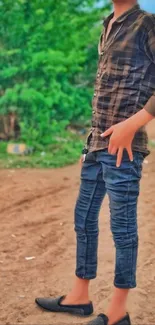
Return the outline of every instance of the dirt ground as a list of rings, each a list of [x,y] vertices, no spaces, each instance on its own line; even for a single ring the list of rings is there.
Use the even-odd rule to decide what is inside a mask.
[[[79,319],[68,315],[61,315],[44,312],[35,307],[34,300],[36,296],[55,296],[67,293],[72,284],[75,262],[75,235],[73,229],[73,214],[75,201],[77,196],[80,182],[79,178],[80,169],[79,164],[56,170],[0,170],[1,185],[0,190],[0,234],[0,324],[66,325],[73,324],[86,324],[88,320]],[[138,267],[138,286],[130,295],[129,308],[134,325],[155,325],[155,319],[155,149],[145,163],[141,188],[141,196],[139,202],[139,227],[140,243]],[[95,308],[95,314],[103,312],[107,304],[111,294],[113,279],[113,268],[114,250],[109,225],[109,219],[108,200],[106,199],[101,210],[100,224],[99,266],[97,279],[92,281],[91,293]],[[155,121],[149,127],[150,138],[155,139]],[[36,257],[27,261],[25,257]]]

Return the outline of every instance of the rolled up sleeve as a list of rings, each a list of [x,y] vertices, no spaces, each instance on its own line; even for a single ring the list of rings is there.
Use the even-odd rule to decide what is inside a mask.
[[[149,58],[150,58],[151,62],[155,65],[155,16],[153,19],[153,25],[154,25],[149,32],[147,36],[147,40],[145,46],[146,53]],[[145,106],[144,109],[153,116],[155,117],[155,90],[154,93],[148,101]],[[155,85],[154,86],[155,88]]]

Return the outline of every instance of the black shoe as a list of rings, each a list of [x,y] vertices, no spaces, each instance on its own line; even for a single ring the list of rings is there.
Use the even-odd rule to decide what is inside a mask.
[[[86,325],[108,325],[108,317],[106,315],[102,314],[98,315],[98,317],[92,321],[91,321]],[[126,316],[116,323],[113,325],[131,325],[131,323],[130,318],[128,313]]]
[[[36,298],[35,303],[36,301],[37,305],[47,311],[54,312],[65,312],[76,315],[81,316],[90,316],[93,312],[93,305],[91,301],[89,304],[73,305],[62,305],[61,303],[65,296],[62,296],[54,299],[50,298]]]

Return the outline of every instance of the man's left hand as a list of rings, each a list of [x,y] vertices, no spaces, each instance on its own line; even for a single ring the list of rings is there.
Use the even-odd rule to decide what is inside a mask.
[[[105,137],[111,135],[109,143],[108,152],[113,155],[117,154],[117,159],[116,166],[119,167],[120,167],[122,161],[123,153],[124,149],[126,149],[128,153],[130,161],[133,161],[132,144],[133,139],[136,131],[134,128],[133,122],[130,123],[127,119],[127,121],[121,122],[111,127],[102,134],[101,133],[101,137]]]

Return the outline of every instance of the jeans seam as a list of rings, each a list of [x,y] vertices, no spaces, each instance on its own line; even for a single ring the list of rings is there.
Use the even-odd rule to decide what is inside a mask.
[[[129,195],[131,187],[130,180],[131,182],[131,177],[132,165],[131,165],[130,169],[130,173],[128,181],[128,194],[127,209],[127,220],[129,219],[128,216],[128,211]],[[132,282],[133,266],[133,250],[131,250],[131,255],[132,267],[130,271],[130,285]],[[139,155],[137,159],[138,164],[137,169],[138,171],[140,168],[140,162]],[[128,233],[128,222],[127,224],[127,235]],[[133,243],[133,239],[131,239],[132,241]],[[130,163],[132,164],[132,162]]]
[[[127,212],[126,210],[127,218],[127,235],[129,234],[128,230],[129,224],[129,217],[128,213],[129,205],[129,194],[131,186],[131,176],[132,166],[130,168],[130,172],[128,182],[127,196],[128,194],[127,201],[127,210],[126,208]],[[130,272],[130,286],[132,282],[132,273],[133,271],[131,267]],[[131,248],[131,260],[132,264],[130,265],[133,265],[133,253]],[[132,162],[130,163],[132,164]]]
[[[86,236],[87,238],[86,224],[88,216],[88,214],[90,210],[92,202],[92,198],[93,199],[98,183],[97,185],[97,180],[96,183],[90,199],[90,204],[89,204],[85,220],[85,230]],[[86,267],[87,253],[88,246],[87,244],[85,255],[85,257],[84,261],[85,261],[84,267],[85,273],[84,271],[84,276],[82,277],[85,277],[86,273]]]

